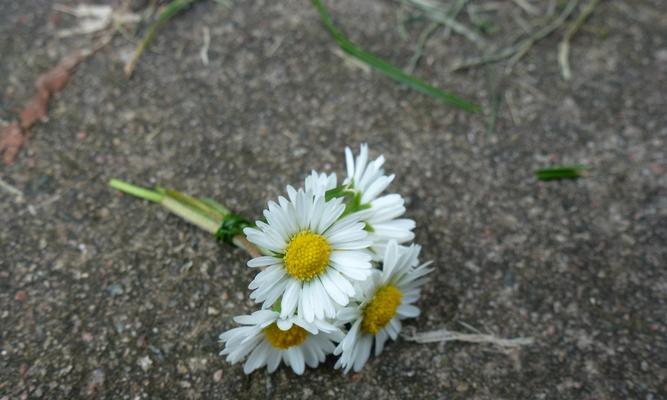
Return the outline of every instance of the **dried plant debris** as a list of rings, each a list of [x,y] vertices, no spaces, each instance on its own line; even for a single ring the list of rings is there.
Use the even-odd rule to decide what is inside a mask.
[[[146,34],[136,48],[130,60],[126,64],[124,70],[125,74],[128,79],[132,76],[137,63],[140,57],[146,49],[155,38],[159,29],[160,28],[173,17],[191,5],[196,0],[174,0],[164,7],[158,16],[156,21],[150,25]]]
[[[332,19],[327,10],[320,0],[312,0],[312,3],[319,14],[323,24],[341,50],[349,56],[390,78],[415,90],[424,94],[434,97],[447,104],[469,112],[480,112],[482,107],[453,94],[446,92],[402,71],[401,69],[378,57],[364,50],[352,42],[340,31],[335,26]]]
[[[510,2],[492,2],[480,5],[468,0],[456,0],[448,8],[439,2],[431,0],[400,0],[405,6],[435,24],[462,36],[474,44],[480,54],[456,59],[450,66],[450,71],[457,71],[499,62],[506,61],[506,73],[511,72],[513,66],[525,56],[536,43],[555,33],[561,28],[568,26],[559,47],[558,57],[563,79],[570,79],[571,75],[568,60],[570,40],[590,16],[601,0],[589,0],[585,5],[581,4],[583,0],[570,0],[558,2],[542,2],[523,0],[514,0]],[[502,46],[492,35],[499,25],[491,19],[481,17],[478,13],[507,13],[512,6],[520,12],[511,12],[512,17],[519,26],[512,31],[524,31],[519,35],[509,35],[513,39]],[[468,19],[458,18],[457,9],[465,8]],[[414,53],[421,55],[422,38],[420,39]],[[429,25],[424,32],[437,29]],[[568,27],[569,19],[575,20]],[[528,20],[523,18],[529,16]]]
[[[446,342],[455,341],[480,344],[483,343],[491,344],[500,348],[513,348],[530,345],[534,344],[534,339],[531,337],[505,338],[501,338],[491,334],[484,334],[473,328],[475,333],[464,333],[453,331],[444,328],[438,330],[423,332],[408,334],[404,335],[404,338],[409,341],[414,341],[418,343],[425,343]]]
[[[60,37],[66,37],[78,35],[94,34],[111,28],[116,29],[120,26],[130,23],[135,23],[140,21],[141,17],[137,14],[126,12],[120,9],[117,10],[107,5],[95,5],[83,4],[73,7],[57,4],[54,7],[55,10],[72,15],[78,19],[78,25],[72,28],[61,30],[56,35]]]
[[[24,134],[17,121],[0,128],[0,153],[2,153],[4,164],[11,164],[26,140],[26,136]]]
[[[568,80],[572,79],[572,74],[569,62],[569,56],[570,42],[572,38],[594,11],[595,7],[599,4],[600,0],[590,0],[583,9],[575,21],[570,26],[564,35],[562,40],[559,45],[558,58],[560,68],[563,79]]]
[[[23,107],[19,113],[19,121],[11,123],[0,129],[0,153],[5,164],[12,164],[27,139],[30,128],[39,122],[47,120],[48,114],[48,103],[51,97],[63,89],[71,77],[75,67],[86,57],[92,53],[91,51],[76,51],[62,59],[60,63],[53,68],[39,76],[35,81],[36,93]]]

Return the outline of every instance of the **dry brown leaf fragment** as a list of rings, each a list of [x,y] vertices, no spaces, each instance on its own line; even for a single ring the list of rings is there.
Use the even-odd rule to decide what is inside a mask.
[[[17,122],[14,122],[1,128],[0,129],[0,151],[3,155],[2,159],[5,164],[11,164],[25,141],[26,137],[23,132],[23,131]]]
[[[39,91],[44,90],[48,92],[52,95],[62,90],[70,79],[73,69],[81,62],[83,55],[81,51],[75,51],[63,59],[61,61],[57,66],[39,76],[36,81],[36,86]]]
[[[49,93],[45,91],[40,90],[24,106],[20,113],[20,127],[23,129],[28,129],[40,121],[46,121],[47,117]]]
[[[32,126],[41,121],[46,121],[48,116],[48,103],[51,96],[59,92],[65,87],[69,80],[75,67],[87,56],[91,54],[91,52],[76,51],[62,59],[58,65],[37,77],[35,81],[35,85],[37,92],[23,107],[19,113],[19,122],[14,122],[0,130],[0,153],[3,153],[3,162],[10,165],[14,160],[20,149],[26,140],[28,131]]]

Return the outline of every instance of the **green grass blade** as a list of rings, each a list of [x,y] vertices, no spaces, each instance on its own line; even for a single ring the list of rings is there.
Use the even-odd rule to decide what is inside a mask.
[[[154,39],[160,27],[178,13],[194,2],[196,0],[174,0],[166,6],[161,12],[155,22],[151,24],[146,34],[137,47],[136,47],[132,57],[126,65],[124,69],[126,77],[130,78],[135,68],[139,58]]]
[[[321,20],[340,48],[348,54],[383,74],[422,93],[435,97],[445,103],[459,108],[469,112],[481,112],[481,107],[457,96],[446,92],[431,85],[411,75],[407,74],[400,69],[380,58],[372,54],[367,52],[354,44],[335,27],[330,16],[320,0],[312,0],[313,4],[319,13]]]
[[[568,179],[577,179],[584,176],[584,171],[589,167],[584,165],[576,165],[572,166],[559,166],[541,169],[536,171],[535,174],[538,180],[545,181],[559,180]]]

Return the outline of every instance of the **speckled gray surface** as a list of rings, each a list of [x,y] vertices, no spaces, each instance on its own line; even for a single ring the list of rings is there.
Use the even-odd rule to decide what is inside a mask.
[[[608,30],[606,38],[585,32],[576,36],[572,50],[573,81],[562,81],[556,61],[557,35],[538,44],[502,84],[506,88],[495,131],[487,133],[487,117],[459,112],[387,80],[344,65],[308,1],[238,2],[230,8],[204,1],[169,24],[139,63],[134,79],[125,81],[121,67],[134,45],[121,37],[79,67],[70,85],[51,102],[50,120],[32,130],[34,135],[14,166],[0,166],[0,178],[23,191],[22,199],[0,190],[0,398],[295,398],[659,399],[667,397],[667,156],[665,151],[667,134],[667,10],[658,1],[602,2],[589,24]],[[246,254],[217,244],[212,238],[152,205],[114,193],[105,186],[111,176],[143,184],[156,183],[216,198],[244,215],[257,216],[266,202],[313,168],[342,173],[342,148],[368,141],[373,155],[386,154],[388,170],[398,175],[392,189],[404,194],[425,259],[433,259],[438,270],[423,292],[421,317],[406,324],[411,329],[460,328],[459,320],[504,336],[535,336],[536,344],[506,355],[486,346],[461,344],[421,345],[401,340],[390,345],[381,357],[372,359],[360,374],[345,376],[331,369],[334,361],[299,378],[283,367],[270,377],[261,371],[248,376],[219,357],[218,333],[233,326],[231,317],[254,310],[245,288],[254,273],[245,267]],[[53,34],[69,21],[54,17],[50,1],[4,2],[0,16],[1,118],[7,121],[31,94],[33,78],[89,38],[56,39]],[[332,12],[341,26],[367,48],[404,66],[415,40],[399,38],[395,23],[396,2],[346,0],[333,4]],[[473,54],[467,42],[457,37],[431,39],[420,76],[489,106],[486,70],[450,74],[446,68],[453,55]],[[593,166],[590,176],[575,182],[538,183],[531,171],[551,163],[584,163]],[[199,57],[203,25],[211,28],[210,65],[204,66]]]

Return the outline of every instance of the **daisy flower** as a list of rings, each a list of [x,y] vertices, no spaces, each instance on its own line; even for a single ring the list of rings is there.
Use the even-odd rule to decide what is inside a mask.
[[[315,319],[332,318],[336,316],[336,306],[346,306],[354,291],[351,281],[365,281],[371,273],[371,256],[366,249],[371,245],[363,225],[354,214],[340,219],[345,208],[340,197],[325,202],[324,197],[288,186],[288,200],[280,196],[278,204],[270,201],[264,213],[267,222],[257,221],[256,228],[246,228],[244,232],[249,240],[260,248],[266,255],[249,260],[248,267],[265,267],[248,286],[252,291],[250,298],[263,303],[262,309],[270,308],[281,296],[280,315],[284,318],[296,312],[310,323]]]
[[[269,373],[274,372],[282,361],[297,374],[301,375],[304,371],[306,365],[312,368],[317,367],[335,348],[334,342],[341,341],[343,334],[339,328],[327,322],[318,319],[310,324],[297,315],[281,319],[278,312],[267,310],[259,310],[250,315],[236,316],[234,321],[244,326],[231,329],[220,335],[220,340],[226,344],[220,355],[227,355],[226,360],[234,364],[248,356],[243,369],[246,374],[250,374],[254,370],[266,366]]]
[[[340,310],[337,318],[340,323],[352,323],[350,330],[334,351],[334,355],[341,355],[336,364],[335,368],[343,368],[346,374],[351,369],[358,372],[367,361],[374,341],[374,350],[376,357],[381,353],[388,338],[395,341],[401,329],[401,320],[418,316],[421,310],[413,304],[419,299],[421,287],[427,280],[424,276],[432,271],[428,266],[430,262],[415,268],[421,248],[417,244],[409,247],[398,246],[395,241],[390,241],[386,247],[382,271],[376,270],[370,279],[359,286],[357,302]]]
[[[389,185],[394,179],[394,175],[384,175],[383,165],[385,160],[383,156],[368,162],[368,148],[367,144],[362,144],[359,155],[355,159],[350,148],[345,148],[347,175],[343,183],[360,195],[360,205],[368,207],[359,212],[360,219],[367,224],[367,229],[371,232],[368,238],[374,241],[374,249],[381,254],[388,241],[395,240],[399,243],[407,242],[414,238],[415,221],[399,217],[405,213],[404,199],[398,194],[390,194],[378,197]]]

